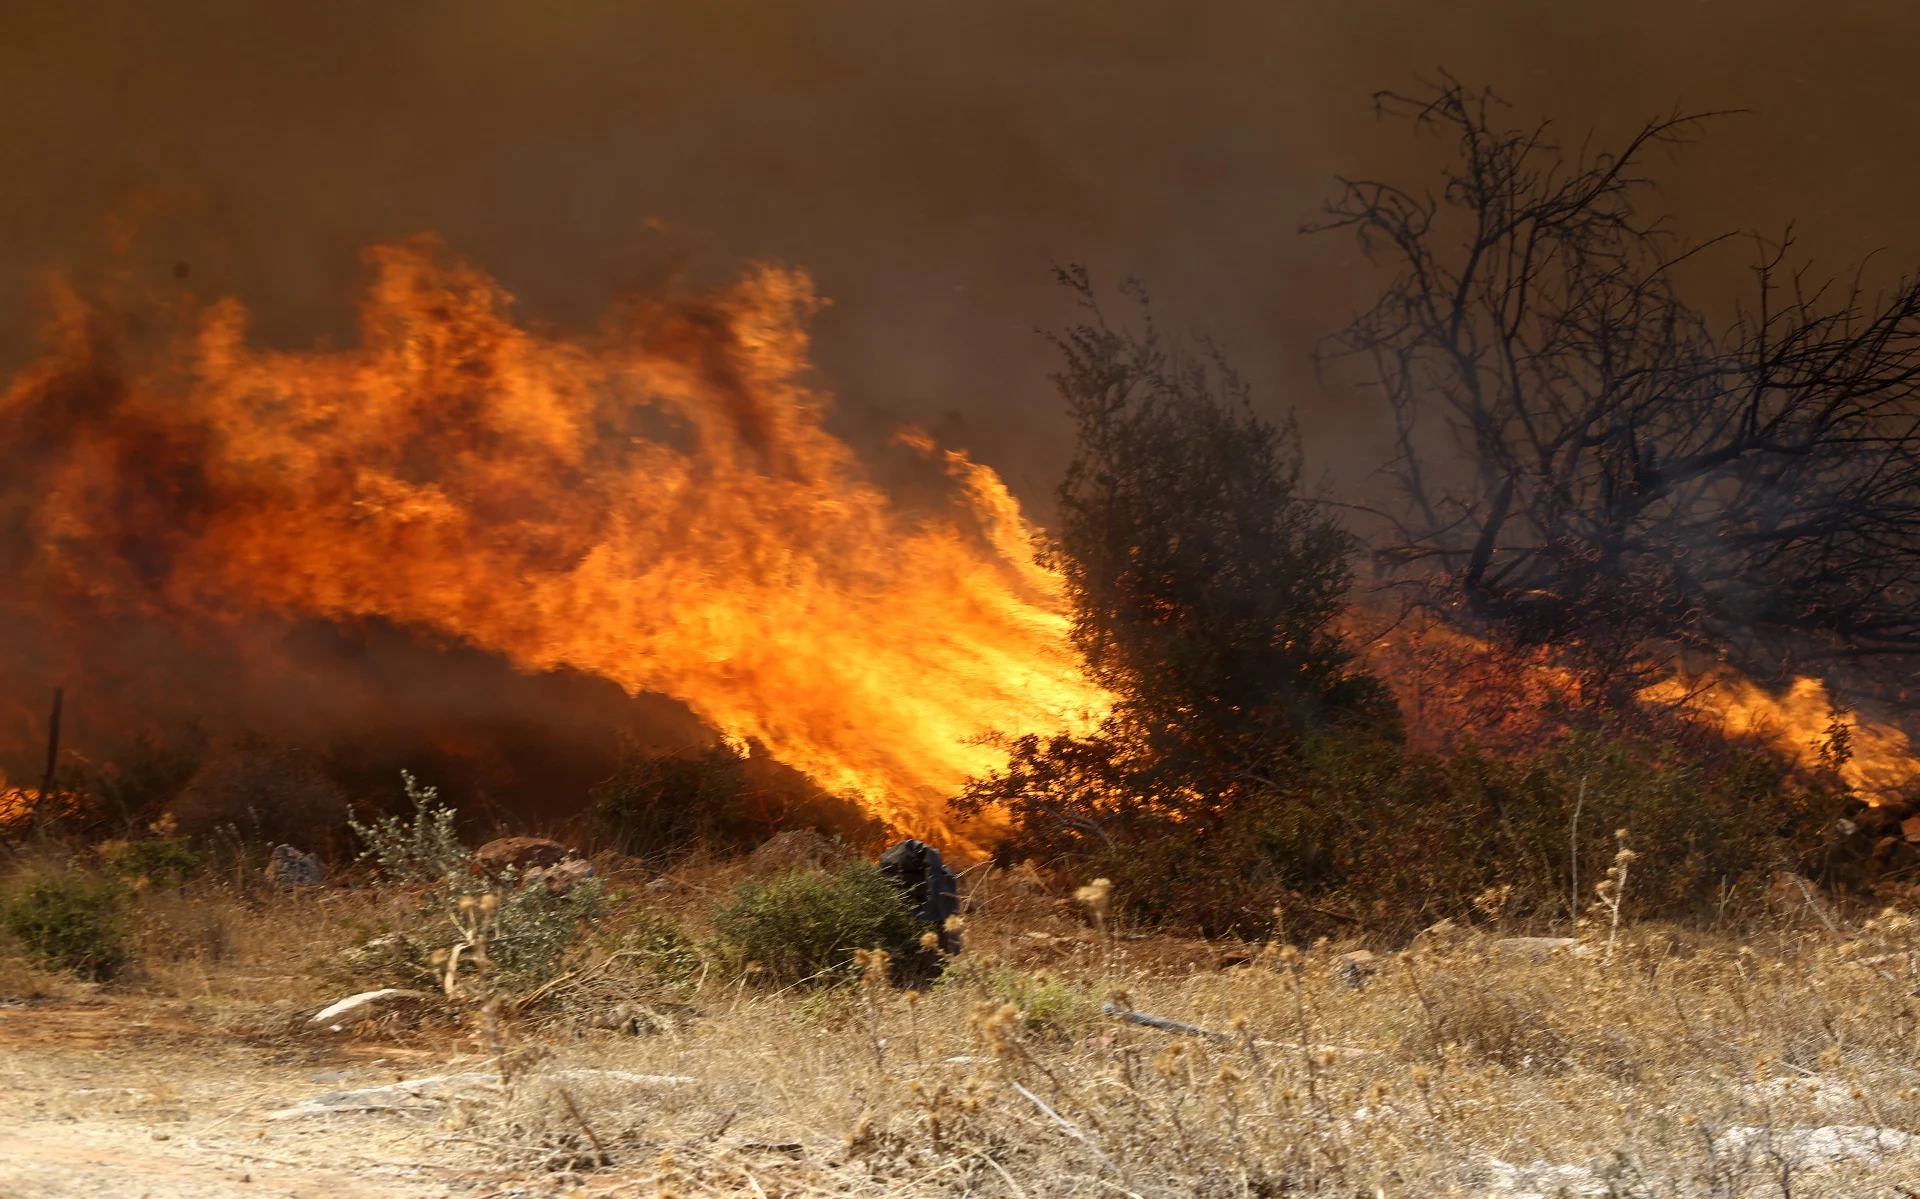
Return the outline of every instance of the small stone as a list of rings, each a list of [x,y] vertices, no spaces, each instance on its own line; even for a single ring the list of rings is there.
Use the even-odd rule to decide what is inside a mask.
[[[281,844],[274,847],[264,874],[268,884],[279,888],[290,889],[324,886],[327,881],[327,872],[316,855],[302,852],[291,845]]]
[[[845,851],[826,837],[813,829],[793,829],[779,832],[756,848],[748,859],[748,871],[756,877],[765,877],[794,870],[823,868],[845,855]]]
[[[595,871],[591,863],[583,859],[575,858],[560,862],[550,867],[536,867],[523,875],[523,885],[531,886],[537,883],[544,884],[549,891],[555,894],[564,894],[586,879],[594,876]]]
[[[1472,929],[1460,925],[1450,919],[1444,918],[1416,935],[1410,947],[1417,950],[1430,950],[1454,947],[1473,938],[1475,934]]]
[[[1336,978],[1351,987],[1362,988],[1380,968],[1380,962],[1376,955],[1366,950],[1357,950],[1339,955],[1333,963],[1333,972]]]

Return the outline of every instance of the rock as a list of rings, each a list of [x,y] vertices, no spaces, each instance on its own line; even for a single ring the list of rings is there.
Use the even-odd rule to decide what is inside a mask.
[[[572,858],[548,867],[536,867],[523,874],[522,883],[526,887],[542,883],[553,894],[564,894],[586,879],[594,876],[594,868],[590,862],[580,858]]]
[[[375,1017],[395,1008],[425,1001],[430,997],[421,992],[398,988],[383,988],[378,990],[360,993],[340,1000],[310,1017],[308,1023],[343,1029],[351,1024]]]
[[[1541,937],[1513,937],[1498,939],[1490,942],[1489,948],[1505,957],[1524,960],[1531,964],[1543,964],[1557,953],[1574,951],[1578,944],[1575,938]]]
[[[498,1093],[503,1084],[500,1074],[464,1073],[405,1080],[383,1086],[322,1094],[295,1105],[266,1113],[266,1120],[280,1121],[325,1115],[361,1112],[430,1112],[438,1109],[434,1105],[462,1095],[484,1095]],[[698,1081],[690,1076],[645,1075],[613,1070],[566,1069],[543,1076],[569,1082],[592,1082],[655,1086],[687,1085]]]
[[[571,849],[551,839],[532,837],[505,837],[488,842],[476,851],[476,858],[489,873],[497,874],[511,867],[522,874],[532,869],[549,867],[575,855]]]
[[[272,886],[289,889],[324,886],[327,881],[327,872],[316,855],[302,852],[287,843],[274,846],[264,873],[267,883]]]
[[[1809,1078],[1775,1078],[1762,1083],[1749,1084],[1740,1088],[1741,1098],[1749,1102],[1773,1107],[1805,1104],[1824,1117],[1838,1117],[1855,1115],[1862,1105],[1853,1096],[1854,1086],[1834,1079],[1813,1077]]]
[[[376,972],[376,976],[392,973],[393,969],[409,962],[413,956],[414,945],[401,933],[390,933],[369,940],[361,945],[349,948],[341,952],[336,959],[340,965],[351,971]]]
[[[1380,968],[1380,960],[1371,951],[1357,950],[1339,955],[1333,962],[1333,973],[1336,978],[1351,987],[1362,988]]]
[[[650,1010],[640,1005],[622,1003],[595,1015],[589,1022],[590,1028],[605,1029],[636,1036],[653,1035],[664,1031],[663,1024]]]
[[[758,878],[800,869],[823,868],[844,856],[844,851],[831,840],[813,829],[794,829],[777,833],[754,850],[748,861],[749,872]]]
[[[266,1113],[266,1120],[278,1121],[338,1113],[388,1111],[415,1112],[433,1110],[432,1102],[457,1092],[499,1088],[501,1081],[499,1074],[467,1073],[419,1078],[361,1090],[328,1092],[290,1107]]]
[[[337,837],[349,809],[346,795],[309,756],[293,751],[249,750],[211,760],[204,765],[165,808],[182,836],[206,837],[231,824],[264,841],[295,843],[324,848],[338,848]]]

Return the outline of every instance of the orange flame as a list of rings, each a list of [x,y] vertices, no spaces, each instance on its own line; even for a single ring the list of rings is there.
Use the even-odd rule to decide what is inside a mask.
[[[632,303],[590,337],[535,331],[509,317],[510,297],[483,273],[419,241],[375,250],[356,349],[288,353],[249,347],[244,309],[229,299],[206,311],[193,335],[88,401],[48,479],[38,518],[40,541],[58,578],[83,594],[150,613],[229,620],[267,611],[295,617],[381,617],[496,651],[527,672],[570,667],[680,699],[728,738],[758,740],[776,757],[902,828],[949,834],[942,799],[998,759],[978,735],[1086,726],[1108,702],[1081,674],[1067,643],[1058,579],[1033,562],[1031,530],[999,477],[955,452],[943,457],[962,497],[950,513],[911,519],[871,482],[847,446],[823,427],[826,399],[806,385],[811,284],[799,273],[761,267],[712,297]],[[0,418],[64,403],[105,375],[100,313],[66,295],[47,352],[0,398]]]
[[[1581,678],[1558,663],[1550,648],[1517,651],[1430,620],[1395,622],[1385,614],[1358,608],[1348,620],[1348,635],[1360,649],[1362,661],[1391,687],[1400,706],[1410,742],[1423,750],[1444,750],[1462,739],[1505,750],[1524,752],[1541,748],[1566,714],[1581,707]],[[1655,709],[1678,709],[1737,738],[1754,740],[1793,760],[1813,764],[1837,725],[1845,729],[1851,754],[1839,769],[1840,780],[1871,804],[1893,803],[1907,798],[1920,774],[1920,760],[1906,732],[1893,723],[1840,707],[1821,679],[1803,675],[1778,694],[1728,669],[1702,674],[1678,674],[1641,691],[1638,698]]]
[[[1776,694],[1739,675],[1725,671],[1699,676],[1678,676],[1643,690],[1642,699],[1657,703],[1686,702],[1734,736],[1753,736],[1784,755],[1804,760],[1817,753],[1837,726],[1845,729],[1851,753],[1838,772],[1842,781],[1870,804],[1894,802],[1920,775],[1920,756],[1915,756],[1908,735],[1895,725],[1839,708],[1827,686],[1817,677],[1797,676],[1783,693]]]
[[[0,773],[0,828],[24,824],[32,817],[36,803],[36,791],[10,786],[4,773]]]

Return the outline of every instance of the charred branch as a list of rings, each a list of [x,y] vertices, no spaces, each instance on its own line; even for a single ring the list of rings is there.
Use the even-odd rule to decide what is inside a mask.
[[[1344,230],[1393,275],[1376,304],[1321,347],[1322,361],[1356,360],[1394,417],[1396,456],[1388,470],[1401,499],[1377,540],[1376,559],[1391,577],[1417,576],[1439,606],[1503,629],[1523,643],[1597,647],[1624,661],[1626,644],[1709,649],[1764,677],[1797,660],[1920,656],[1920,341],[1920,278],[1874,294],[1859,277],[1844,285],[1818,284],[1791,263],[1792,236],[1757,244],[1749,298],[1718,322],[1682,297],[1677,268],[1718,241],[1691,244],[1644,210],[1650,154],[1686,144],[1712,113],[1651,120],[1616,149],[1564,148],[1547,125],[1509,129],[1494,98],[1444,77],[1428,97],[1378,96],[1379,110],[1456,144],[1436,190],[1414,191],[1381,181],[1346,181],[1315,230]]]

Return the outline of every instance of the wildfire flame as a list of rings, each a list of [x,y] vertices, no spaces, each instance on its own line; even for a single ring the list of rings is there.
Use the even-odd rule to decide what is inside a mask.
[[[1920,757],[1914,753],[1908,735],[1896,726],[1839,707],[1826,685],[1818,677],[1800,676],[1778,695],[1731,671],[1696,677],[1676,676],[1640,693],[1649,702],[1684,702],[1692,704],[1732,735],[1756,737],[1783,754],[1803,758],[1818,751],[1836,729],[1844,729],[1851,754],[1838,770],[1841,780],[1871,804],[1892,802],[1920,776]]]
[[[33,814],[36,796],[36,792],[9,785],[5,774],[0,772],[0,828],[25,823]]]
[[[218,623],[267,613],[299,618],[382,618],[493,650],[530,673],[566,666],[681,700],[727,738],[746,739],[899,827],[949,835],[942,800],[997,759],[979,735],[1085,727],[1108,702],[1081,674],[1066,641],[1059,580],[1032,560],[1031,530],[999,477],[955,451],[941,457],[961,496],[951,512],[910,517],[870,480],[847,445],[823,427],[827,399],[808,385],[807,317],[818,304],[803,274],[763,267],[709,297],[631,301],[588,336],[536,330],[512,319],[511,297],[481,271],[417,241],[371,250],[372,281],[360,307],[360,343],[352,349],[281,353],[248,345],[246,311],[231,299],[206,308],[163,353],[135,360],[107,314],[70,291],[61,295],[43,355],[0,398],[7,436],[48,442],[32,523],[39,556],[58,585],[106,608]]]
[[[1558,663],[1551,649],[1514,650],[1433,621],[1402,621],[1362,609],[1353,613],[1346,630],[1366,665],[1390,685],[1399,704],[1410,742],[1422,749],[1443,750],[1463,738],[1511,750],[1540,749],[1557,726],[1558,717],[1581,705],[1581,678]],[[1639,692],[1640,701],[1659,711],[1677,709],[1736,738],[1754,740],[1793,760],[1814,763],[1837,729],[1845,731],[1850,755],[1838,771],[1841,780],[1870,804],[1904,801],[1920,776],[1920,760],[1906,732],[1896,725],[1840,706],[1821,678],[1798,676],[1783,690],[1774,691],[1728,669],[1703,673],[1678,673]]]

